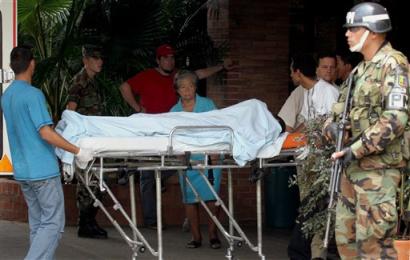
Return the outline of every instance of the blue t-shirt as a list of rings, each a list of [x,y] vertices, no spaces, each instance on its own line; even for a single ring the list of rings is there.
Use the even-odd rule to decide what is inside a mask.
[[[205,112],[215,110],[216,108],[215,104],[214,103],[211,99],[204,97],[202,97],[197,94],[196,93],[195,104],[194,108],[192,112],[197,113]],[[182,106],[181,99],[179,99],[177,103],[171,108],[170,112],[179,112],[184,111]]]
[[[60,175],[57,159],[52,146],[40,137],[39,130],[44,126],[53,124],[49,113],[46,106],[46,101],[42,92],[25,81],[15,80],[6,90],[1,99],[1,104],[6,122],[15,180],[21,180],[30,181],[46,179]]]

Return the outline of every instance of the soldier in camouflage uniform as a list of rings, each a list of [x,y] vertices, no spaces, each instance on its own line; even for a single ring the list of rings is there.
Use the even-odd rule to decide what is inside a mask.
[[[406,163],[403,142],[403,133],[407,124],[409,114],[408,107],[408,61],[402,53],[394,49],[386,40],[386,32],[391,30],[390,19],[386,9],[381,5],[374,3],[362,3],[353,7],[347,15],[345,24],[347,41],[352,52],[362,52],[364,59],[353,72],[352,97],[347,99],[347,84],[342,85],[340,98],[333,108],[333,117],[324,128],[325,134],[329,139],[335,140],[336,134],[336,123],[340,118],[345,102],[351,100],[348,120],[350,124],[346,128],[345,134],[352,140],[343,150],[332,155],[332,159],[341,158],[347,167],[341,178],[341,191],[336,209],[336,239],[339,252],[342,259],[397,259],[397,254],[393,246],[393,237],[396,231],[397,220],[396,203],[396,195],[402,169]]]
[[[73,82],[69,91],[67,109],[74,110],[81,114],[86,115],[101,116],[103,111],[102,96],[95,80],[95,75],[101,71],[103,63],[101,49],[99,46],[91,45],[85,45],[82,49],[82,53],[84,66],[82,70],[73,78]],[[93,199],[83,184],[79,182],[77,185],[77,204],[79,211],[79,222],[78,237],[98,238],[107,238],[107,232],[98,225],[95,218],[99,208],[93,206]],[[101,192],[97,185],[90,187],[98,199],[101,200],[102,196]]]

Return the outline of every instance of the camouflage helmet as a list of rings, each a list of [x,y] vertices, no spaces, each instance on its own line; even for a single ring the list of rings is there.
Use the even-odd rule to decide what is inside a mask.
[[[344,24],[344,28],[359,27],[364,27],[373,32],[378,33],[384,33],[389,31],[392,29],[391,25],[391,21],[387,11],[384,7],[376,3],[365,2],[356,5],[347,13],[346,18],[346,24]]]
[[[101,58],[103,57],[102,52],[102,47],[98,45],[88,44],[86,44],[82,46],[82,56],[84,57]]]

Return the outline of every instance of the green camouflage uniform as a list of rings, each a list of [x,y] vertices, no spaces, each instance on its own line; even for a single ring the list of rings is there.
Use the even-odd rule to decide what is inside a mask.
[[[387,42],[376,54],[371,61],[363,61],[358,65],[358,69],[353,79],[353,98],[349,116],[350,126],[349,133],[353,140],[357,140],[350,147],[355,157],[344,173],[341,178],[341,191],[336,210],[336,239],[339,253],[342,259],[397,259],[397,254],[393,246],[392,238],[395,234],[397,221],[396,200],[397,189],[400,179],[400,170],[405,164],[402,151],[403,132],[407,123],[409,113],[405,110],[386,110],[383,104],[395,83],[396,78],[399,78],[399,85],[408,95],[408,62],[405,56],[392,48]],[[338,101],[333,108],[333,120],[337,121],[342,112],[347,93],[347,87],[345,83],[341,89],[341,94]],[[401,71],[400,76],[396,71]]]
[[[78,105],[76,111],[81,114],[85,115],[98,116],[102,115],[103,111],[102,99],[101,96],[100,91],[95,80],[90,78],[89,77],[84,68],[79,73],[74,76],[72,85],[69,90],[68,102],[74,102]],[[83,184],[77,183],[77,206],[79,210],[80,220],[80,225],[84,225],[91,222],[95,221],[95,217],[98,211],[98,208],[93,206],[93,199]],[[89,186],[97,198],[101,200],[102,196],[98,185]]]
[[[77,103],[77,107],[76,111],[81,114],[85,115],[96,116],[101,116],[103,113],[103,102],[102,95],[95,79],[91,79],[87,74],[85,69],[82,69],[78,74],[74,76],[72,85],[69,90],[68,102],[72,101],[73,102]]]

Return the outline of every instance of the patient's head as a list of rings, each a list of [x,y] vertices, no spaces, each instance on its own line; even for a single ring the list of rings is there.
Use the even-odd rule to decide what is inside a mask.
[[[286,125],[283,119],[277,115],[274,115],[274,118],[277,120],[281,127],[281,131],[280,132],[281,134],[285,132],[286,128]]]
[[[186,70],[180,70],[175,77],[174,84],[175,89],[181,98],[183,102],[185,101],[189,101],[195,99],[198,79],[198,77],[194,72]]]

